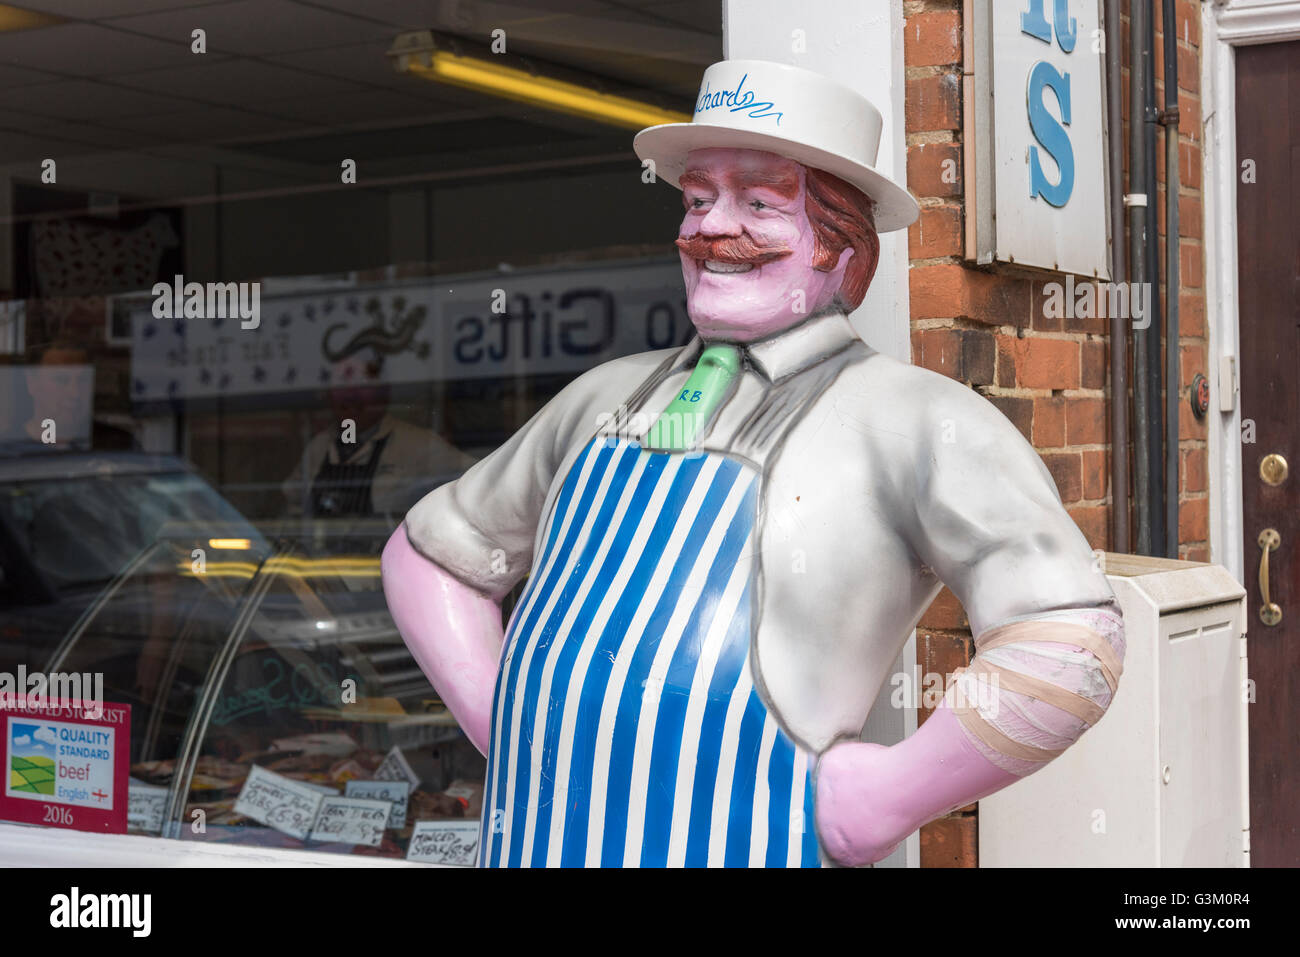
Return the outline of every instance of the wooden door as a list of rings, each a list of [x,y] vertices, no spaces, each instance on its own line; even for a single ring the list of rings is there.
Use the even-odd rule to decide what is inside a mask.
[[[1240,354],[1245,582],[1249,594],[1248,657],[1255,698],[1249,709],[1250,847],[1253,866],[1300,866],[1300,384],[1300,154],[1300,45],[1300,41],[1236,48],[1236,101]],[[1261,534],[1277,543],[1268,556],[1268,590],[1274,613],[1263,613]],[[1281,479],[1283,458],[1289,474]]]

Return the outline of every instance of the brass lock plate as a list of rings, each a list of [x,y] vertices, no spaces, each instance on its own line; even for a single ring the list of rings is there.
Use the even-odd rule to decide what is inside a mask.
[[[1265,456],[1260,462],[1259,473],[1262,480],[1270,486],[1279,486],[1285,481],[1289,473],[1288,463],[1282,455],[1276,453],[1272,453]]]

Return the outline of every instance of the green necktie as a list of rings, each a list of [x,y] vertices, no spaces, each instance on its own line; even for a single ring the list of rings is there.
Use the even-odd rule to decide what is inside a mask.
[[[688,380],[652,426],[645,438],[644,447],[651,449],[681,451],[690,448],[726,395],[729,387],[740,368],[740,351],[736,346],[728,344],[716,344],[705,347]]]

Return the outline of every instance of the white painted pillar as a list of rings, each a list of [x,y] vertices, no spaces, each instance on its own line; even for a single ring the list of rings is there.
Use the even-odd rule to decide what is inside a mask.
[[[862,93],[882,112],[884,123],[876,169],[900,182],[905,178],[906,144],[904,119],[903,0],[723,0],[723,48],[726,59],[764,59],[817,71]],[[867,297],[851,318],[860,335],[875,349],[904,361],[910,361],[910,321],[907,232],[903,230],[881,236],[881,260]],[[889,699],[894,688],[888,681],[880,693],[864,730],[863,739],[885,744],[895,743],[916,730],[916,710],[892,708]],[[919,866],[919,837],[913,834],[889,859],[876,866]],[[892,671],[911,677],[916,669],[915,635],[910,637]]]
[[[723,0],[724,56],[728,59],[763,59],[814,70],[863,93],[882,113],[884,122],[877,166],[884,175],[903,181],[907,154],[904,119],[903,13],[901,0],[799,0]],[[875,348],[903,361],[910,361],[907,231],[899,231],[882,236],[881,262],[864,303],[851,317],[860,334]]]

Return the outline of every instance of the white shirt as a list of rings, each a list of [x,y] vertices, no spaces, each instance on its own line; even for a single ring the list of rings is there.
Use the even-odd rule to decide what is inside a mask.
[[[744,348],[740,379],[699,443],[701,449],[727,452],[773,385],[852,345],[861,352],[803,411],[766,467],[759,526],[761,586],[750,665],[770,707],[796,742],[819,753],[839,738],[857,738],[888,670],[921,615],[945,583],[965,606],[974,633],[1051,610],[1111,606],[1115,599],[1083,536],[1063,508],[1050,475],[1033,448],[993,405],[973,391],[939,374],[898,362],[861,344],[845,316],[831,313]],[[502,446],[455,482],[432,491],[407,514],[406,525],[413,546],[463,582],[500,600],[530,569],[540,527],[575,457],[674,350],[619,358],[592,369],[569,385]],[[703,346],[698,338],[677,351],[670,371],[645,403],[641,433],[684,385]]]
[[[398,516],[427,489],[469,468],[476,460],[453,446],[435,432],[386,414],[372,433],[350,451],[348,462],[366,462],[373,452],[376,442],[386,439],[371,484],[371,503],[376,514]],[[280,486],[292,515],[301,513],[304,475],[308,492],[323,463],[340,464],[337,440],[340,433],[337,429],[325,429],[313,436],[293,470]]]

